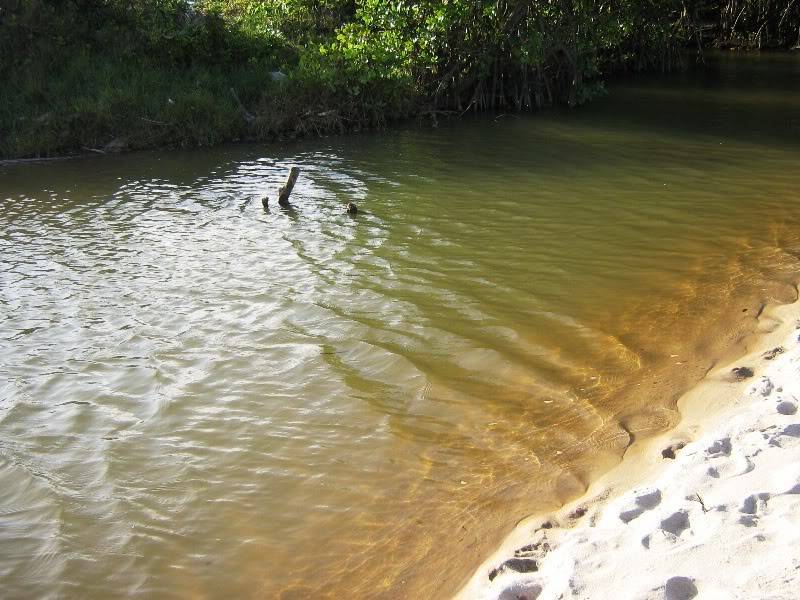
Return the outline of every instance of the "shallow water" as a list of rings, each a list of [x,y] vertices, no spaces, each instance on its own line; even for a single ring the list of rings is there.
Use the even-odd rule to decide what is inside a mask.
[[[437,597],[451,594],[517,519],[575,497],[596,474],[615,463],[633,438],[662,430],[676,421],[675,400],[750,330],[764,302],[794,299],[800,251],[800,56],[747,56],[721,60],[703,73],[614,83],[611,95],[577,111],[491,118],[279,146],[248,146],[0,166],[0,583],[8,597],[140,595],[150,597]],[[291,211],[261,208],[260,195],[274,194],[292,163],[302,168]],[[356,200],[362,212],[351,219],[341,207]]]

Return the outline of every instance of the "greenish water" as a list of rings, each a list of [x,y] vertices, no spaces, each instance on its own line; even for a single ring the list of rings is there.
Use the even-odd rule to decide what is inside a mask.
[[[0,166],[0,582],[7,597],[442,597],[452,593],[518,519],[571,498],[619,458],[633,437],[660,431],[676,421],[675,399],[753,328],[762,302],[794,300],[800,243],[800,56],[724,58],[703,74],[616,82],[610,96],[580,110],[521,117],[503,115],[419,129],[311,141],[280,147],[248,146]],[[292,163],[302,168],[291,211],[261,208],[260,195],[274,194]],[[355,200],[362,211],[354,220],[342,208]]]

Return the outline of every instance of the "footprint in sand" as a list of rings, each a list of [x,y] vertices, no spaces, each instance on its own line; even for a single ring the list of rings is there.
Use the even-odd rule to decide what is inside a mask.
[[[799,442],[800,442],[800,423],[795,423],[785,427],[779,432],[771,436],[769,440],[769,445],[780,447],[791,446]]]
[[[521,547],[514,551],[514,558],[542,558],[552,549],[547,539],[546,532],[545,532],[540,540]]]
[[[619,514],[619,518],[626,524],[635,519],[645,512],[654,508],[660,504],[662,497],[661,491],[658,489],[642,492],[634,499],[634,506],[623,511]]]
[[[706,452],[709,457],[730,456],[732,451],[732,446],[730,437],[726,437],[715,441],[712,445],[707,448]]]
[[[540,595],[543,589],[541,585],[533,583],[516,583],[503,590],[498,597],[498,600],[536,600]]]
[[[640,542],[645,549],[650,550],[653,544],[659,546],[665,543],[669,546],[674,545],[685,531],[691,528],[688,512],[687,510],[679,510],[660,522],[659,529],[654,532],[643,537]],[[655,535],[659,530],[662,535]]]
[[[668,459],[674,460],[676,458],[677,452],[683,449],[686,445],[686,441],[680,441],[673,444],[662,450],[661,454],[663,458]]]
[[[779,346],[765,353],[761,356],[766,360],[772,360],[785,351],[783,347]]]
[[[679,510],[660,522],[660,529],[665,532],[669,533],[676,537],[680,537],[683,532],[690,528],[690,524],[688,512],[684,510]]]
[[[782,494],[787,495],[800,495],[800,483],[798,483]]]
[[[666,600],[690,600],[696,597],[698,593],[694,580],[688,577],[677,576],[669,579],[665,585],[665,596]]]
[[[739,520],[739,523],[748,527],[753,527],[757,525],[758,519],[758,514],[762,512],[766,509],[766,504],[770,497],[770,493],[761,493],[747,496],[739,510],[742,515]]]
[[[793,424],[785,427],[781,435],[797,438],[800,438],[800,424]]]
[[[770,379],[766,377],[761,377],[758,383],[754,385],[753,390],[757,393],[764,397],[768,397],[772,393],[774,386]]]
[[[507,571],[513,571],[519,573],[531,573],[539,570],[538,564],[536,560],[529,558],[519,558],[515,557],[505,561],[498,567],[491,570],[488,575],[489,581],[492,581],[500,574]]]
[[[751,472],[755,467],[752,457],[758,454],[761,450],[755,450],[749,455],[739,448],[735,452],[730,437],[725,437],[717,440],[706,449],[706,454],[709,460],[714,462],[708,466],[706,473],[709,477],[716,478],[725,478],[738,476]]]

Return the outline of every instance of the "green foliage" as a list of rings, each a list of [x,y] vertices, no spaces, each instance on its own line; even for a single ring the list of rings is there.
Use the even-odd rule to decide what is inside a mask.
[[[642,2],[599,5],[589,1],[491,2],[422,0],[412,3],[363,0],[357,9],[354,20],[341,27],[335,39],[321,49],[339,72],[359,74],[359,84],[375,82],[393,92],[399,89],[409,97],[426,100],[432,109],[532,108],[556,102],[581,103],[602,87],[597,83],[603,69],[615,62],[628,62],[622,47],[635,41],[641,46],[656,46],[666,38],[675,15],[669,8],[651,16],[652,31],[637,26]]]
[[[378,126],[403,117],[475,110],[528,110],[555,103],[580,104],[603,91],[603,77],[611,71],[673,68],[684,47],[710,45],[788,46],[800,42],[800,3],[765,0],[611,0],[602,3],[582,0],[139,0],[6,0],[0,4],[0,78],[15,84],[0,86],[0,156],[29,156],[81,151],[123,138],[128,148],[202,145],[237,139],[261,139]]]

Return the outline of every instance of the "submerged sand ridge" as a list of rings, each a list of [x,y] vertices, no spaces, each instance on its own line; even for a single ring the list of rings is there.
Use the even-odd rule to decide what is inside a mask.
[[[721,364],[746,351],[754,336],[760,336],[779,325],[764,309],[771,304],[796,301],[798,263],[794,253],[781,248],[765,251],[773,261],[756,266],[740,259],[720,266],[728,280],[718,273],[698,281],[680,297],[627,316],[637,328],[625,342],[612,346],[619,350],[619,374],[609,368],[610,377],[594,364],[583,371],[572,370],[573,386],[558,396],[556,388],[546,389],[529,375],[520,374],[505,381],[505,401],[498,403],[498,417],[487,419],[485,404],[477,418],[485,418],[487,447],[475,444],[476,457],[485,457],[485,471],[457,476],[452,499],[444,508],[460,526],[441,540],[432,528],[426,561],[446,571],[439,579],[422,581],[410,575],[408,589],[415,595],[437,595],[451,588],[468,567],[484,559],[487,546],[500,540],[525,515],[554,509],[585,494],[592,484],[621,461],[634,446],[675,427],[682,419],[677,407],[679,398]],[[459,546],[461,563],[455,564],[439,552],[445,547]],[[442,478],[449,464],[433,461],[431,477]],[[538,407],[549,400],[560,405],[559,411],[540,412]],[[395,589],[386,589],[379,597],[393,597]],[[643,350],[642,341],[648,341],[656,351]],[[616,359],[610,353],[604,366],[612,365]],[[371,595],[376,590],[363,587],[363,593]],[[480,515],[497,515],[493,520]],[[464,438],[456,443],[466,446]]]
[[[474,413],[465,411],[460,429],[439,432],[431,454],[423,456],[429,469],[418,485],[403,491],[414,518],[413,525],[384,513],[392,534],[381,542],[385,586],[376,588],[373,577],[351,578],[352,571],[370,572],[376,565],[363,559],[365,549],[335,559],[354,596],[382,598],[407,597],[437,597],[458,587],[518,520],[530,514],[553,510],[585,494],[591,485],[643,442],[677,426],[682,418],[676,407],[679,398],[729,356],[745,352],[753,337],[777,325],[764,311],[767,303],[796,300],[796,289],[788,274],[798,271],[785,268],[795,255],[780,251],[781,265],[743,265],[739,260],[720,266],[739,286],[721,285],[719,274],[696,283],[680,302],[677,298],[621,318],[630,318],[632,331],[626,342],[608,340],[618,354],[610,353],[604,365],[618,365],[605,372],[594,365],[568,372],[570,387],[550,385],[528,372],[501,371],[493,403],[474,403]],[[416,506],[417,499],[424,496],[431,482],[451,480],[450,498],[434,510]],[[311,569],[286,590],[285,598],[300,597],[316,588]],[[469,462],[480,467],[473,472],[453,471],[449,456],[463,457],[466,452]],[[440,400],[459,391],[449,389],[446,383],[434,380],[426,392]],[[423,570],[403,549],[415,547],[417,560],[426,563]],[[746,286],[736,274],[743,268],[749,269]],[[441,569],[442,576],[428,579],[424,573]],[[642,340],[649,340],[655,351],[642,350]],[[459,553],[459,561],[454,564],[450,548]]]
[[[762,333],[748,340],[747,353],[735,362],[715,369],[679,402],[683,419],[674,430],[633,446],[621,465],[592,485],[587,495],[554,513],[529,519],[509,536],[499,551],[481,566],[458,597],[511,600],[620,597],[683,600],[694,598],[795,598],[800,575],[800,559],[794,551],[800,541],[800,425],[797,408],[800,401],[800,306],[797,302],[766,312],[761,318]]]
[[[505,371],[497,373],[503,384],[486,396],[495,402],[475,404],[475,415],[464,412],[463,437],[452,432],[437,439],[438,453],[431,456],[430,480],[453,479],[452,497],[445,505],[416,521],[427,548],[419,558],[432,568],[444,570],[440,578],[419,578],[420,571],[402,559],[385,567],[407,573],[406,593],[420,598],[448,592],[464,582],[467,575],[520,519],[530,514],[553,510],[585,494],[593,482],[618,464],[633,445],[676,427],[682,418],[677,408],[678,400],[717,366],[746,351],[753,338],[778,325],[764,311],[768,305],[797,300],[796,276],[800,265],[789,244],[782,242],[776,247],[718,265],[715,272],[699,275],[692,285],[670,293],[663,301],[609,318],[630,321],[628,336],[610,338],[604,359],[577,370],[574,360],[561,376],[570,387],[552,386],[537,373]],[[455,473],[440,451],[450,445],[455,453],[474,452],[471,462],[482,468],[470,473]],[[365,583],[357,592],[374,597],[394,598],[398,588],[391,586],[379,591]],[[407,531],[398,523],[396,544],[415,544],[419,539],[406,538]],[[457,565],[443,549],[457,547],[461,558]],[[444,523],[460,523],[456,529],[440,530],[442,514],[447,514]],[[428,393],[444,395],[445,386],[434,382]],[[625,331],[618,322],[606,326]],[[784,232],[785,240],[792,241],[791,232]],[[485,432],[482,438],[475,437],[476,430]],[[424,484],[414,493],[424,493]]]

